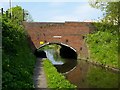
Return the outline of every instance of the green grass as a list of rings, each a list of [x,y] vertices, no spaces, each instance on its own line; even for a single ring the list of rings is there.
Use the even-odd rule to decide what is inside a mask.
[[[61,89],[66,88],[72,89],[71,88],[75,89],[76,87],[76,86],[72,84],[67,80],[65,78],[62,74],[58,73],[57,70],[48,59],[45,59],[43,62],[45,73],[47,80],[48,88],[54,88],[60,89],[63,88]]]
[[[91,60],[95,61],[94,60],[100,63],[113,67],[120,68],[118,64],[118,35],[115,34],[115,35],[109,31],[98,31],[92,34],[87,35],[86,41],[88,46]]]

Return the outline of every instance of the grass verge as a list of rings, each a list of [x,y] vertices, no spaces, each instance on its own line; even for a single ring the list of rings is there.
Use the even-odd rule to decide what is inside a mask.
[[[70,88],[74,89],[78,87],[72,84],[67,80],[65,78],[62,74],[58,73],[57,70],[48,59],[45,59],[43,62],[45,73],[47,80],[48,88],[55,88],[59,89],[64,88],[69,88],[70,90]]]

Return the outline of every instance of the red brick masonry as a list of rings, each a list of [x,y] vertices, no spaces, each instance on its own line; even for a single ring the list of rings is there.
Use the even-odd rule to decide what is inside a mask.
[[[62,43],[66,44],[75,49],[77,53],[84,57],[85,55],[85,58],[88,54],[86,46],[84,40],[84,36],[89,33],[93,31],[94,28],[91,22],[67,22],[63,23],[47,22],[23,22],[23,23],[28,34],[31,38],[31,40],[37,49],[38,48],[42,45],[40,45],[40,41],[43,41],[45,43],[49,42],[52,43]]]

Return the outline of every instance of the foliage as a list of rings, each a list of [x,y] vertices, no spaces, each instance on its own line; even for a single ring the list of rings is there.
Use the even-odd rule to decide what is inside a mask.
[[[87,35],[86,41],[88,45],[90,53],[90,56],[92,60],[95,60],[99,62],[100,63],[101,63],[114,67],[119,68],[120,66],[118,64],[118,41],[119,25],[118,21],[119,23],[119,15],[120,15],[118,11],[120,3],[120,2],[104,2],[101,0],[94,0],[96,1],[91,0],[90,3],[90,4],[92,7],[100,9],[104,11],[104,16],[102,20],[101,21],[101,22],[94,23],[94,24],[96,28],[96,30],[91,34]]]
[[[88,84],[90,88],[94,88],[92,87],[97,88],[118,88],[118,74],[108,71],[105,70],[99,67],[100,68],[92,67],[94,66],[90,67],[89,71],[88,71],[86,79]]]
[[[33,20],[29,12],[26,10],[23,11],[22,7],[19,6],[13,7],[11,9],[8,9],[8,14],[10,14],[11,11],[12,11],[12,16],[11,17],[16,20],[20,23],[23,21],[23,18],[24,20],[29,22],[29,21],[32,22]],[[10,15],[8,15],[10,17]],[[11,9],[12,9],[12,10]]]
[[[97,33],[87,35],[86,41],[89,47],[90,53],[90,57],[92,60],[96,60],[97,62],[102,63],[106,65],[112,66],[113,67],[117,67],[118,69],[118,36],[111,33],[112,32],[107,31],[103,32],[104,31],[100,31],[96,32]]]
[[[116,24],[116,25],[120,24],[117,22],[119,22],[118,18],[119,19],[120,12],[119,11],[120,2],[119,1],[117,2],[105,2],[102,0],[98,0],[92,1],[94,0],[89,0],[90,5],[95,8],[102,9],[100,10],[104,11],[104,16],[102,20],[102,22],[107,23],[114,25]]]
[[[107,4],[105,12],[106,12],[105,18],[105,22],[107,22],[113,25],[116,24],[118,25],[118,21],[120,21],[118,19],[120,14],[119,10],[120,2],[108,2],[108,4]]]
[[[48,88],[55,88],[59,89],[64,88],[74,88],[75,90],[76,86],[72,84],[71,85],[69,81],[65,79],[65,77],[61,74],[57,72],[57,70],[48,59],[44,60],[43,62],[45,73],[47,78]]]
[[[16,20],[18,20],[19,22],[22,22],[23,21],[23,10],[22,7],[19,6],[13,7],[11,9],[8,9],[8,13],[10,13],[12,11],[12,17],[17,19]],[[12,9],[12,10],[11,10]]]
[[[43,50],[53,49],[56,50],[61,48],[61,46],[56,44],[49,44],[51,45],[46,45],[38,49]]]
[[[20,9],[21,12],[21,8],[16,7],[16,9],[14,6],[13,13],[15,10],[15,14],[17,18],[11,18],[11,19],[5,16],[5,13],[4,16],[2,18],[2,56],[2,86],[3,90],[5,88],[32,88],[33,86],[33,82],[32,78],[33,74],[33,70],[35,62],[35,58],[28,44],[27,40],[27,36],[24,31],[24,29],[21,22],[22,19],[21,16],[18,15],[21,13],[18,13]]]
[[[30,11],[24,10],[24,20],[28,22],[33,22],[33,19],[29,12]]]

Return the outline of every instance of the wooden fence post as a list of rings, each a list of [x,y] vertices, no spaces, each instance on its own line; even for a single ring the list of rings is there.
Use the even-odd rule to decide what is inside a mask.
[[[1,13],[3,17],[3,8],[1,8]]]
[[[26,21],[24,19],[25,13],[24,12],[24,8],[23,11],[23,21]]]
[[[11,17],[11,12],[9,14],[11,20],[12,15]]]
[[[8,17],[8,11],[6,11],[6,17]]]

